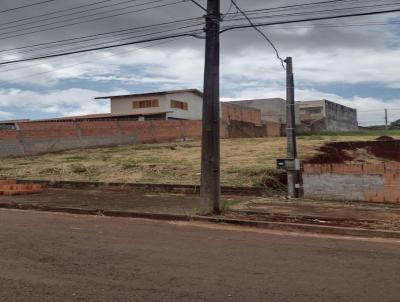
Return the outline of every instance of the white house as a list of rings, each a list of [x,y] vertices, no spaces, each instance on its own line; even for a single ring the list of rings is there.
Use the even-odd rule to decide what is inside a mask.
[[[113,96],[97,97],[96,99],[111,99],[111,115],[115,116],[128,115],[137,115],[139,120],[156,119],[171,119],[194,120],[202,120],[202,110],[203,96],[202,92],[196,89],[187,89],[181,90],[165,91]]]

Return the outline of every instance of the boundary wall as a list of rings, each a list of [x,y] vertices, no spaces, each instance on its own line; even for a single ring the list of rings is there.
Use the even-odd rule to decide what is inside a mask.
[[[43,153],[62,151],[66,150],[132,144],[176,142],[194,140],[200,140],[202,131],[202,120],[160,120],[138,121],[121,121],[64,121],[24,122],[16,123],[17,130],[0,130],[0,157],[32,155]],[[264,125],[260,126],[249,123],[242,123],[233,121],[233,123],[220,122],[220,138],[249,137],[263,137],[276,132],[273,124],[269,126]]]
[[[132,144],[172,142],[200,139],[201,135],[201,121],[171,121],[155,120],[142,122],[134,121],[98,121],[66,122],[25,122],[17,124],[17,130],[0,131],[0,157],[31,155],[42,153],[53,152],[74,149]],[[225,129],[221,124],[221,138],[227,137]]]
[[[302,178],[303,176],[304,196],[307,198],[311,198],[323,200],[361,201],[381,203],[400,203],[400,163],[396,162],[389,162],[378,164],[304,164]]]

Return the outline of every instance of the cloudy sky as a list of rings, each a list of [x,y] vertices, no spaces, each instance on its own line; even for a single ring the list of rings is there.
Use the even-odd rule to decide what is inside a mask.
[[[167,89],[192,88],[203,89],[204,40],[186,37],[171,40],[132,45],[119,48],[16,64],[0,65],[0,119],[41,118],[109,112],[108,101],[95,101],[94,97],[113,94],[143,92]],[[384,120],[384,108],[388,108],[390,121],[400,118],[400,13],[269,26],[262,29],[277,46],[282,57],[292,56],[294,60],[296,87],[296,97],[298,101],[326,98],[358,109],[360,124],[382,124]],[[2,62],[50,53],[83,48],[100,43],[113,43],[118,40],[133,41],[130,35],[111,34],[101,40],[90,40],[81,44],[64,42],[57,45],[49,44],[28,48],[22,47],[109,32],[202,16],[204,12],[190,1],[152,0],[53,0],[43,4],[14,10],[10,9],[42,1],[38,0],[2,0],[0,4],[0,58]],[[277,97],[285,97],[285,73],[271,48],[263,38],[252,29],[225,32],[221,36],[221,95],[223,100]],[[378,1],[360,0],[341,0],[348,3],[332,6],[319,6],[297,10],[275,10],[254,22],[282,21],[325,14],[309,12],[332,8],[331,14],[340,13],[339,8],[371,6],[372,10],[400,8],[400,1],[379,1],[383,6],[378,8],[372,7]],[[243,10],[255,10],[302,3],[320,2],[316,0],[288,1],[236,0]],[[240,17],[232,7],[222,26],[246,22],[229,20]],[[221,0],[223,13],[231,7],[229,0]],[[143,37],[152,37],[150,31],[140,33]],[[196,0],[205,6],[206,0]],[[202,24],[190,29],[201,29]],[[297,13],[293,17],[286,13]]]

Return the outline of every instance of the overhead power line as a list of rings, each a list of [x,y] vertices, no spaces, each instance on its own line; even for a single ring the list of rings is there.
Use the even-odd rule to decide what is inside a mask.
[[[82,5],[76,6],[71,8],[63,9],[51,12],[38,15],[15,20],[6,22],[4,23],[0,23],[0,26],[5,25],[16,23],[20,22],[34,19],[42,17],[49,16],[56,14],[58,14],[64,12],[76,10],[81,8],[93,6],[104,3],[109,2],[114,0],[102,0],[96,2]],[[93,10],[96,9],[98,8],[94,8]]]
[[[262,26],[268,26],[282,24],[287,24],[304,22],[324,20],[343,18],[355,17],[375,15],[382,14],[392,13],[396,12],[400,12],[400,7],[395,9],[386,10],[382,11],[378,11],[359,13],[355,13],[338,15],[321,17],[307,18],[299,19],[295,20],[275,21],[268,22],[262,23],[255,23],[255,26],[259,27]],[[223,33],[232,30],[253,27],[250,25],[236,25],[238,26],[232,25],[234,26],[229,26],[221,30],[220,33]]]
[[[0,53],[5,52],[16,52],[16,51],[44,46],[50,46],[54,44],[57,44],[65,42],[72,42],[81,40],[82,41],[86,41],[92,38],[100,38],[111,35],[113,36],[117,36],[122,33],[128,33],[145,31],[154,29],[160,27],[165,28],[174,25],[193,24],[191,23],[197,22],[203,19],[202,17],[197,17],[195,18],[191,18],[183,19],[155,24],[143,26],[129,28],[125,29],[112,31],[89,35],[65,39],[42,43],[33,44],[24,46],[6,49],[0,49]]]
[[[97,34],[99,35],[94,35],[83,37],[74,38],[51,42],[31,45],[19,47],[17,48],[0,50],[0,52],[3,52],[22,49],[32,47],[43,45],[48,45],[55,44],[59,42],[70,41],[75,41],[81,38],[85,38],[99,36],[99,37],[103,34]],[[321,5],[321,3],[341,2],[345,2],[350,0],[335,0],[337,1],[325,1],[319,2],[309,3],[306,5],[315,4]],[[119,31],[113,31],[108,33],[104,33],[104,35],[116,33],[120,33],[124,32],[125,30],[121,30]],[[278,8],[291,7],[293,7],[293,5],[289,6],[281,6],[267,9],[270,10],[274,10]],[[251,12],[257,11],[261,11],[259,10],[254,10],[250,11],[245,11],[248,16]],[[231,22],[239,20],[243,20],[241,19],[236,18],[233,20],[226,20],[230,22]],[[137,28],[132,28],[130,29],[126,29],[126,32],[127,31],[131,30],[135,30]],[[203,19],[200,17],[196,18],[193,18],[194,21],[196,19],[198,20]],[[180,20],[177,21],[176,22],[193,19],[192,18],[188,19]],[[164,22],[166,23],[161,23],[160,25],[164,24],[168,24],[169,22]],[[228,11],[224,16],[227,16],[230,9]],[[101,1],[93,4],[99,3],[105,1]],[[257,18],[258,17],[253,17],[253,20]],[[232,3],[231,2],[230,8],[232,7]],[[148,26],[146,27],[152,27],[152,25]],[[296,7],[300,6],[301,5],[296,5]],[[176,21],[172,21],[171,23],[172,23]],[[111,0],[106,0],[106,1],[110,1]],[[244,18],[244,20],[248,20],[246,19]],[[354,0],[351,0],[352,1],[354,2]]]
[[[284,70],[286,70],[285,66],[284,61],[281,57],[278,50],[274,44],[268,37],[264,32],[257,28],[252,21],[246,14],[237,4],[235,1],[236,0],[231,0],[232,3],[235,7],[247,20],[251,26],[253,28],[265,38],[265,39],[271,46],[274,50],[277,58],[280,62]]]
[[[48,55],[44,55],[35,57],[21,59],[2,62],[0,62],[0,65],[5,65],[15,63],[25,62],[38,60],[51,58],[64,56],[92,51],[95,51],[125,46],[138,44],[142,43],[149,42],[164,40],[174,38],[191,36],[192,37],[199,38],[198,34],[192,33],[180,33],[182,34],[170,35],[155,37],[150,39],[146,39],[124,43],[117,44],[113,45],[99,47],[87,49],[66,52]]]
[[[69,46],[74,45],[85,44],[85,47],[90,47],[94,45],[101,45],[105,43],[108,44],[112,42],[127,40],[139,37],[147,36],[148,37],[167,32],[175,32],[179,30],[193,28],[191,29],[195,29],[203,24],[203,22],[193,22],[181,23],[174,25],[166,25],[162,27],[142,29],[143,30],[132,30],[110,35],[102,35],[90,38],[80,39],[47,45],[38,46],[29,48],[21,49],[17,51],[9,51],[5,53],[9,54],[13,54],[19,55],[28,53],[34,53],[42,49],[48,50],[49,49],[57,49],[63,46]],[[99,44],[86,44],[87,42],[91,42],[93,41],[105,41]],[[117,37],[126,37],[119,40],[108,41],[108,39],[112,39]]]
[[[196,1],[197,0],[185,0],[187,1],[191,1],[193,3],[198,7],[204,11],[207,12],[207,9]]]
[[[14,31],[8,32],[6,33],[10,33],[22,31],[29,29],[37,28],[50,25],[76,20],[84,18],[96,16],[126,9],[130,8],[143,6],[161,2],[169,0],[156,0],[148,1],[143,3],[130,5],[110,10],[107,10],[96,13],[92,12],[99,9],[113,7],[134,2],[138,2],[140,0],[126,0],[121,2],[88,9],[81,11],[55,16],[48,18],[27,22],[20,24],[3,27],[1,27],[3,25],[9,25],[9,23],[0,24],[0,30],[1,31],[12,28],[40,23],[46,21],[55,20],[59,21],[48,23],[26,28],[18,29]],[[87,12],[91,12],[91,14],[76,17],[64,20],[59,19],[70,16],[75,16]]]
[[[367,3],[369,2],[376,3],[376,0],[365,0],[367,1],[359,0],[331,0],[327,1],[322,1],[305,3],[290,5],[279,6],[261,9],[257,9],[244,11],[249,15],[250,15],[254,13],[261,13],[266,11],[285,10],[289,10],[307,8],[310,6],[323,7],[328,7],[337,4],[349,3],[354,4],[354,2],[360,2]],[[230,15],[233,14],[232,12]]]
[[[41,18],[39,17],[43,15],[12,21],[10,22],[1,23],[0,25],[0,30],[4,30],[9,28],[13,28],[22,26],[29,25],[61,18],[79,14],[87,12],[92,12],[95,10],[111,7],[116,7],[114,6],[130,3],[140,1],[138,0],[126,0],[124,1],[110,4],[84,10],[66,14],[63,14],[55,16],[31,21],[19,24],[15,24],[13,23],[17,23],[31,19]],[[104,0],[96,3],[84,5],[60,11],[69,11],[78,9],[80,7],[86,7],[112,1],[113,0]],[[53,13],[44,14],[43,16],[47,16],[57,14],[53,12]],[[10,26],[2,27],[4,25],[8,25]],[[80,18],[87,17],[85,16],[81,16]],[[103,11],[105,12],[100,13],[107,13],[107,11]],[[68,21],[67,19],[63,21]],[[147,4],[145,3],[140,5]],[[14,25],[10,25],[10,24],[14,24]],[[153,1],[158,2],[160,1]],[[164,0],[159,0],[162,1]]]
[[[198,37],[198,35],[191,33],[180,33],[176,35],[167,35],[149,38],[144,40],[131,41],[126,43],[118,43],[111,45],[102,46],[91,48],[87,46],[83,46],[77,50],[72,50],[64,51],[60,50],[56,53],[48,54],[40,54],[26,58],[19,59],[0,62],[1,65],[22,62],[31,61],[48,58],[54,57],[58,57],[77,53],[81,53],[98,50],[112,48],[146,42],[156,41],[166,39],[168,39],[180,36],[194,36]],[[286,24],[320,20],[342,18],[355,17],[360,16],[380,14],[387,13],[396,12],[400,11],[400,7],[395,9],[385,10],[381,10],[359,13],[343,14],[320,17],[306,18],[287,20],[270,22],[266,23],[254,23],[253,21],[251,25],[242,24],[227,26],[221,30],[221,33],[231,30],[235,30],[245,28],[274,25],[281,24]],[[243,12],[247,15],[246,11]]]
[[[15,11],[17,10],[26,8],[43,4],[53,2],[58,0],[45,0],[47,1],[42,1],[25,5],[8,9],[0,11],[0,13],[10,12],[11,11]]]
[[[120,13],[107,16],[103,16],[87,20],[84,20],[68,24],[61,25],[49,28],[42,29],[3,37],[1,39],[15,38],[16,37],[52,30],[80,24],[97,21],[128,14],[141,12],[163,7],[175,5],[184,2],[184,0],[180,0],[170,3],[162,4],[135,10],[128,11],[124,11]],[[75,17],[77,18],[72,18],[68,20],[60,21],[53,22],[41,25],[30,27],[29,29],[39,28],[51,25],[59,24],[60,22],[64,22],[83,19],[80,17]],[[85,17],[93,16],[97,16],[101,14],[108,13],[116,11],[125,10],[126,8],[121,8],[106,12],[93,14]],[[15,33],[17,33],[28,29],[20,29],[3,33],[0,33],[0,36]],[[165,0],[155,0],[144,4],[147,4],[156,2],[167,1]],[[131,6],[130,7],[145,5],[143,4]]]
[[[171,32],[189,28],[193,27],[198,25],[190,25],[188,26],[183,26],[179,28],[169,29],[167,29],[152,33],[147,33],[134,36],[127,37],[125,38],[108,41],[107,41],[100,43],[89,44],[81,46],[78,46],[77,48],[57,50],[51,53],[47,53],[46,55],[51,54],[56,54],[61,52],[59,51],[66,52],[74,51],[78,50],[85,49],[93,47],[108,46],[113,43],[119,43],[123,41],[127,41],[138,38],[144,37],[148,37],[150,38],[151,36],[158,35],[164,33],[168,33],[172,34]],[[192,35],[197,37],[199,29],[197,30],[198,31],[194,30],[189,31]],[[174,34],[188,33],[188,32],[183,32],[176,33]],[[68,44],[63,44],[66,45],[70,45]],[[43,49],[47,49],[49,48],[45,48]]]
[[[107,16],[102,17],[89,20],[84,20],[77,22],[68,24],[64,24],[50,28],[46,28],[38,30],[27,32],[22,32],[27,30],[31,30],[35,28],[40,28],[48,26],[75,20],[79,20],[85,17],[95,16],[97,15],[109,13],[113,11],[122,10],[128,8],[127,7],[123,8],[120,8],[110,11],[93,14],[77,17],[70,19],[66,20],[62,20],[55,22],[49,23],[23,29],[19,29],[2,33],[0,35],[6,35],[8,34],[21,32],[23,33],[2,37],[5,39],[28,35],[35,33],[62,28],[75,25],[104,19],[122,15],[135,12],[135,11],[124,12],[119,14]],[[267,9],[259,10],[246,11],[246,15],[253,14],[258,14],[262,11],[269,10],[275,10],[279,8],[284,8],[286,6],[276,7]],[[319,4],[333,1],[324,1],[320,2],[308,3],[307,5],[315,4]],[[129,0],[117,3],[115,5],[126,3],[138,0]],[[241,20],[236,18],[237,19],[227,20],[231,22]],[[92,10],[84,10],[86,11],[77,12],[77,14]],[[149,3],[157,2],[163,0],[157,0],[152,2],[146,2]],[[350,1],[348,0],[336,0],[339,1]],[[105,1],[101,1],[93,4],[100,3]],[[259,17],[253,17],[253,19],[257,19]],[[286,7],[293,7],[293,5],[287,6]],[[282,15],[278,15],[277,17],[282,17]],[[53,19],[61,16],[55,17],[50,19]],[[297,8],[301,5],[296,5]],[[182,0],[183,2],[189,0]],[[144,5],[143,3],[138,5]],[[72,13],[68,15],[73,15]]]
[[[40,72],[32,73],[27,75],[19,76],[17,77],[19,78],[7,78],[8,81],[17,80],[28,78],[45,74],[57,72],[64,69],[84,64],[89,63],[95,60],[99,60],[96,58],[91,58],[91,59],[78,62],[78,63],[69,64],[61,66],[61,67],[56,70],[51,70]],[[163,41],[149,45],[134,49],[135,50],[127,50],[111,53],[110,52],[109,56],[115,56],[124,54],[129,53],[136,52],[141,50],[150,48],[165,44],[171,43],[179,40],[184,38],[186,37],[179,37],[179,38]],[[30,66],[27,68],[38,66],[43,64],[35,64],[35,66]],[[23,67],[21,68],[16,68],[19,69],[25,68],[27,67]],[[1,69],[0,72],[4,72]]]
[[[381,26],[400,25],[400,22],[366,22],[368,23],[346,24],[327,24],[323,23],[317,24],[315,23],[311,25],[297,26],[293,26],[277,27],[273,25],[271,25],[270,32],[271,30],[282,29],[286,30],[295,29],[315,29],[336,28],[349,28],[368,27]],[[236,29],[235,31],[253,30],[251,29],[253,28],[245,28],[241,29]]]
[[[334,8],[322,10],[318,10],[304,11],[293,13],[288,12],[284,14],[285,10],[283,10],[279,11],[280,14],[271,15],[260,12],[257,12],[247,13],[248,16],[252,16],[252,19],[261,19],[278,17],[280,17],[278,18],[287,17],[310,15],[324,14],[331,13],[342,12],[347,10],[350,11],[358,10],[359,11],[368,9],[384,7],[389,6],[396,6],[400,5],[399,1],[395,3],[377,4],[366,6],[361,6],[343,7],[335,9]],[[240,20],[237,18],[230,18],[232,19],[228,19],[228,21],[235,21]],[[262,15],[260,14],[265,14],[264,16],[254,17],[254,15]]]

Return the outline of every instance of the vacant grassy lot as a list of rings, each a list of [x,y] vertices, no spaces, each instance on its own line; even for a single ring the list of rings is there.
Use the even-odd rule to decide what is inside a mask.
[[[115,182],[168,183],[191,184],[198,184],[200,172],[200,142],[184,142],[181,143],[137,145],[70,151],[26,157],[1,159],[0,164],[0,177],[7,177],[23,179],[70,180],[81,180]],[[228,139],[222,141],[222,185],[257,186],[264,184],[267,179],[274,178],[276,158],[285,158],[286,148],[286,138],[258,138],[254,139]],[[371,140],[376,139],[377,135],[372,135],[367,136],[353,135],[340,136],[336,135],[328,135],[300,136],[298,142],[300,158],[305,158],[316,154],[320,146],[327,142],[334,141],[348,141]],[[396,133],[390,135],[400,138],[400,132]]]

